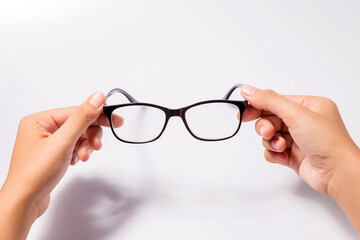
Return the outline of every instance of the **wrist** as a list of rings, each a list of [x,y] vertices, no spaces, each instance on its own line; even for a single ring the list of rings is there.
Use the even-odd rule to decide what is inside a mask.
[[[17,184],[11,184],[10,181],[5,181],[5,183],[1,189],[0,190],[0,196],[1,202],[6,203],[7,205],[7,209],[20,208],[24,208],[26,205],[26,210],[33,215],[34,215],[34,221],[37,217],[37,214],[38,210],[36,204],[36,198],[35,194],[30,191],[23,188]]]
[[[1,216],[0,221],[0,239],[26,239],[28,233],[32,225],[37,217],[37,212],[38,212],[34,203],[28,196],[24,195],[15,195],[4,187],[0,191],[0,212]]]
[[[339,158],[340,162],[337,167],[332,177],[328,183],[328,195],[337,203],[347,216],[357,231],[360,236],[360,184],[360,149],[354,144],[355,146],[345,151],[342,152],[342,158]]]
[[[5,184],[0,191],[0,213],[2,217],[0,219],[0,239],[25,239],[32,225],[36,219],[38,215],[38,211],[34,200],[32,196],[28,194],[18,192],[9,186],[9,187]]]
[[[339,163],[333,173],[331,178],[328,183],[327,195],[334,199],[338,203],[343,201],[343,198],[346,198],[347,194],[353,191],[352,189],[356,186],[357,189],[358,185],[354,184],[360,180],[360,150],[356,145],[346,148],[347,150],[341,152],[337,158],[339,159]]]

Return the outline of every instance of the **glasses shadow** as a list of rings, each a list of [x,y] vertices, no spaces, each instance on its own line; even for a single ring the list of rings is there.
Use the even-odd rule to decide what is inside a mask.
[[[56,201],[55,210],[52,214],[52,218],[47,231],[41,239],[64,240],[62,239],[73,240],[85,239],[90,240],[97,240],[104,239],[116,230],[117,231],[124,227],[128,219],[134,215],[136,211],[143,203],[145,199],[133,194],[125,189],[121,189],[117,186],[112,185],[100,179],[92,179],[76,178],[71,182]]]
[[[344,230],[354,237],[354,239],[357,239],[357,234],[355,230],[350,222],[346,216],[340,208],[331,198],[324,195],[318,192],[313,189],[308,185],[305,183],[301,181],[295,186],[294,191],[295,195],[308,200],[318,203],[319,207],[324,208],[332,215],[333,219],[337,219],[335,220],[342,226]]]

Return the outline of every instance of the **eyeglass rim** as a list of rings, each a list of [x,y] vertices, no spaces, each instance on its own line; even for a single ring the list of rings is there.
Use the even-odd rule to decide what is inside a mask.
[[[149,143],[155,141],[160,138],[165,130],[167,125],[170,118],[176,116],[181,118],[186,128],[191,135],[198,140],[211,142],[216,141],[220,141],[228,139],[234,137],[238,132],[241,126],[242,119],[243,113],[248,106],[248,102],[246,101],[230,100],[221,99],[217,100],[210,100],[198,102],[187,106],[182,108],[174,109],[170,109],[159,105],[148,103],[137,102],[132,102],[124,104],[120,104],[107,106],[104,106],[103,109],[104,114],[108,117],[111,129],[115,137],[119,140],[126,143],[136,144],[140,144]],[[191,131],[186,119],[185,115],[186,111],[196,106],[201,105],[208,104],[211,103],[227,103],[235,105],[239,110],[240,114],[239,123],[235,133],[227,137],[222,138],[214,139],[201,138]],[[120,138],[116,133],[112,121],[112,117],[113,111],[119,108],[130,106],[142,106],[146,106],[153,107],[162,110],[165,114],[165,120],[164,125],[161,131],[158,136],[153,139],[147,141],[137,142],[130,141]]]

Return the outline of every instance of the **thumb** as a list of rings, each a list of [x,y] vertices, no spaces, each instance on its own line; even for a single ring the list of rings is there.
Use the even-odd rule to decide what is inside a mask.
[[[105,95],[99,92],[97,92],[88,97],[79,107],[78,106],[64,123],[56,132],[57,136],[58,137],[68,144],[74,145],[80,137],[83,132],[99,117],[102,111],[102,107],[105,102]]]
[[[256,109],[268,111],[272,113],[282,119],[284,123],[290,127],[302,116],[305,116],[309,114],[309,110],[304,107],[300,104],[293,101],[279,94],[272,90],[262,90],[249,85],[244,85],[241,90],[242,96]]]

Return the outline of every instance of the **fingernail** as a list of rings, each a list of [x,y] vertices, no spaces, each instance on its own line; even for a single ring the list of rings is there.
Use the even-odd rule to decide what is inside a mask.
[[[272,148],[277,149],[279,148],[278,143],[277,145],[277,140],[272,140],[271,143]]]
[[[103,105],[103,103],[104,99],[102,94],[98,92],[96,93],[94,93],[90,98],[88,102],[93,106],[96,108],[98,108]]]
[[[74,160],[74,166],[79,160],[78,156],[77,155]]]
[[[251,96],[255,94],[258,90],[258,89],[250,85],[247,84],[243,86],[242,89],[242,90],[246,95]]]
[[[261,128],[260,126],[260,133],[262,137],[264,137],[263,132],[263,127],[264,129],[263,125]]]

